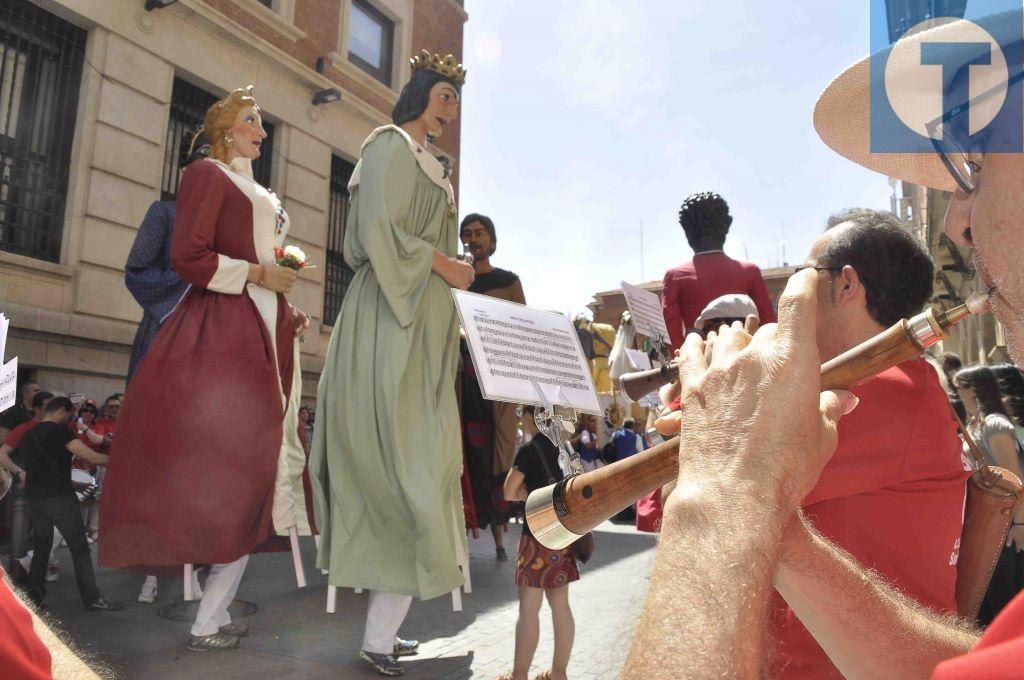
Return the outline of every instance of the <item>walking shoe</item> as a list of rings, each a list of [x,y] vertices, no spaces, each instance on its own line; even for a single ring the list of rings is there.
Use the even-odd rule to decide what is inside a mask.
[[[219,632],[222,634],[238,637],[245,637],[250,635],[250,627],[248,624],[237,622],[232,622],[219,628]]]
[[[508,561],[508,556],[506,551],[504,547],[497,547],[496,550],[496,561]]]
[[[142,586],[138,597],[138,601],[144,603],[153,603],[156,599],[158,591],[158,584],[156,576],[147,576]]]
[[[57,566],[50,563],[47,567],[47,571],[45,577],[45,582],[56,582],[59,578],[59,570]]]
[[[395,656],[383,654],[374,653],[361,650],[358,657],[365,661],[377,672],[382,675],[395,677],[404,674],[405,669],[402,665],[398,663]]]
[[[124,609],[124,605],[117,603],[113,603],[101,597],[92,603],[86,606],[86,611],[119,611]]]
[[[398,637],[393,649],[393,656],[397,657],[404,656],[413,655],[418,653],[419,642],[415,640],[404,640]]]
[[[236,649],[239,645],[239,638],[234,636],[218,633],[202,636],[191,635],[187,650],[200,652],[205,651],[219,651]]]

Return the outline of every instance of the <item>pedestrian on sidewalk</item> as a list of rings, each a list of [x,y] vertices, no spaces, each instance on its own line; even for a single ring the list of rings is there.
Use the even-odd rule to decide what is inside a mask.
[[[517,552],[515,577],[518,591],[519,611],[516,628],[514,664],[512,672],[503,676],[503,680],[526,680],[539,639],[539,614],[542,602],[546,598],[551,609],[555,646],[551,668],[536,677],[543,679],[564,680],[574,640],[575,624],[568,597],[568,584],[579,579],[579,570],[571,548],[552,550],[545,547],[532,535],[528,523],[524,523]],[[504,486],[505,498],[510,501],[525,501],[531,491],[554,483],[559,480],[558,449],[535,426],[533,405],[523,406],[522,429],[530,439],[519,448]]]
[[[71,462],[76,456],[98,465],[107,464],[107,456],[94,451],[78,440],[68,425],[74,407],[67,397],[55,397],[48,403],[43,418],[25,437],[22,444],[26,493],[33,530],[34,553],[29,572],[29,597],[39,605],[46,596],[45,581],[48,557],[52,549],[54,527],[58,529],[66,541],[73,560],[75,575],[81,599],[88,611],[109,611],[118,609],[103,598],[96,584],[92,562],[78,500],[71,482]]]

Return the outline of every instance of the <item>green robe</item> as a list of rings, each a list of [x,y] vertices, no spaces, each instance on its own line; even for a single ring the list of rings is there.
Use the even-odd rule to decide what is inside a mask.
[[[313,484],[316,518],[322,537],[316,566],[329,570],[329,584],[431,598],[450,592],[464,583],[457,564],[467,559],[460,481],[462,467],[461,436],[454,386],[458,356],[459,327],[449,284],[431,271],[434,248],[451,257],[457,253],[457,228],[451,187],[438,160],[397,127],[386,126],[369,135],[350,185],[351,201],[344,242],[344,259],[355,270],[333,331],[318,389],[317,414],[309,464]]]

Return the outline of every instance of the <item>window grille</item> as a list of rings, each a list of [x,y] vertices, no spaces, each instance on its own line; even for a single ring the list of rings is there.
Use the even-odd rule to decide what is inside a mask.
[[[3,0],[0,4],[0,250],[54,262],[60,259],[64,214],[86,35],[85,31],[25,0]]]
[[[220,98],[183,79],[175,77],[173,85],[169,124],[167,131],[161,189],[161,200],[174,200],[177,193],[183,164],[194,133],[203,123],[207,109]],[[253,175],[257,182],[269,188],[271,173],[271,160],[273,153],[274,125],[264,119],[263,125],[268,135],[262,145],[260,157],[253,162]]]
[[[333,325],[339,313],[345,293],[353,275],[352,269],[344,262],[342,253],[345,224],[348,212],[349,193],[347,186],[355,166],[336,155],[332,157],[328,214],[328,221],[323,321],[325,325]]]

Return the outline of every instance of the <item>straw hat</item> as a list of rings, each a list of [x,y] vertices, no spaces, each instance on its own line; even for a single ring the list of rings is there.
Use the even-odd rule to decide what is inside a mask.
[[[858,164],[897,179],[940,190],[953,191],[958,187],[937,153],[874,152],[870,151],[872,77],[876,78],[875,93],[887,93],[892,108],[895,94],[905,111],[908,104],[914,109],[909,117],[932,120],[941,117],[942,107],[933,107],[949,84],[950,77],[938,88],[937,74],[949,75],[937,67],[931,67],[932,76],[924,74],[920,61],[920,44],[962,42],[976,36],[977,24],[966,20],[947,20],[942,23],[903,37],[893,45],[852,65],[832,81],[816,102],[813,117],[815,129],[823,141],[836,152]],[[1014,22],[1003,21],[1004,30],[998,30],[1000,14],[986,20],[986,28],[997,44],[1004,48],[1020,40],[1020,23],[1013,31],[1013,24],[1021,20],[1019,12],[1006,13]],[[1007,64],[1007,69],[998,74],[991,73],[975,87],[975,75],[972,71],[972,94],[1006,83],[1008,70],[1010,78],[1020,71],[1021,64]],[[881,59],[884,66],[871,71],[871,59]],[[993,64],[999,58],[993,49]]]

